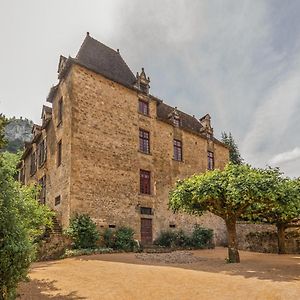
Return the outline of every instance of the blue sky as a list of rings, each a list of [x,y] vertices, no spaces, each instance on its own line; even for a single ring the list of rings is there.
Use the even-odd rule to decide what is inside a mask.
[[[300,2],[296,0],[282,1],[277,0],[225,1],[155,1],[119,1],[55,1],[31,1],[0,0],[0,32],[1,36],[0,59],[0,111],[9,116],[19,116],[28,117],[39,123],[41,107],[45,100],[51,85],[57,83],[56,74],[59,54],[75,56],[87,31],[95,38],[114,48],[119,48],[122,55],[134,73],[144,67],[151,80],[151,92],[169,104],[176,106],[182,110],[200,117],[207,113],[211,114],[216,136],[220,136],[221,131],[231,131],[245,160],[255,166],[263,167],[268,164],[280,167],[288,176],[300,176],[300,20],[299,16]]]

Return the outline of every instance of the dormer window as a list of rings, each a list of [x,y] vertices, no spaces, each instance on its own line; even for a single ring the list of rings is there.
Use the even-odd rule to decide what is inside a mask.
[[[148,88],[147,84],[141,83],[140,84],[140,90],[143,92],[147,93],[148,89]]]
[[[148,94],[149,92],[149,88],[150,78],[146,76],[144,69],[143,67],[142,70],[141,74],[140,75],[137,71],[136,79],[136,83],[135,86],[142,92]]]
[[[179,117],[175,117],[174,116],[173,121],[174,126],[179,127],[180,125],[180,121]]]

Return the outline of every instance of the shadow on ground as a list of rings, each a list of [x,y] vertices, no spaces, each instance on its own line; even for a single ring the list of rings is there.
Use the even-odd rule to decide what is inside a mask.
[[[256,278],[262,280],[269,280],[277,282],[285,282],[300,281],[300,255],[282,255],[259,253],[241,251],[241,263],[237,264],[229,264],[225,262],[226,254],[226,250],[219,251],[218,257],[211,257],[206,249],[203,251],[199,250],[197,251],[193,251],[193,256],[199,259],[198,261],[191,263],[184,263],[180,264],[174,263],[165,263],[154,261],[151,259],[138,259],[136,254],[131,253],[125,254],[107,254],[75,257],[74,259],[83,261],[94,260],[123,263],[145,265],[164,266],[199,271],[214,273],[221,273],[234,276],[242,276],[245,278]],[[209,250],[213,253],[214,250]]]
[[[50,281],[30,280],[27,282],[22,282],[19,286],[18,291],[18,295],[17,299],[27,300],[34,299],[45,300],[49,299],[54,300],[69,300],[86,299],[86,298],[78,296],[76,291],[74,291],[66,295],[63,295],[59,293],[59,288],[58,290],[55,286],[55,282],[57,281]],[[56,294],[54,295],[49,295],[49,293],[52,294]]]

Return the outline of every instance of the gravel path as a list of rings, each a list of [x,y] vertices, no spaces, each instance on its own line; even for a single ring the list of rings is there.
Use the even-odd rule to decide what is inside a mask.
[[[205,260],[204,258],[199,257],[195,257],[193,253],[189,251],[173,251],[175,252],[165,253],[140,253],[135,255],[136,258],[146,262],[151,262],[167,264],[187,264],[196,263]]]
[[[30,274],[30,281],[20,285],[19,289],[20,299],[37,300],[55,299],[60,300],[79,299],[112,300],[230,300],[300,300],[300,255],[282,255],[244,252],[240,252],[241,264],[226,264],[227,248],[217,248],[212,250],[182,251],[158,254],[146,254],[120,253],[75,257],[57,261],[41,262],[33,264]]]

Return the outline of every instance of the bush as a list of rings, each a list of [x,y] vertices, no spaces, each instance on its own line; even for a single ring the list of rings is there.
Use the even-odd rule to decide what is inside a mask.
[[[154,242],[155,245],[158,245],[164,247],[170,248],[175,246],[176,236],[176,232],[172,231],[162,231],[159,236]]]
[[[134,250],[136,246],[136,242],[133,238],[134,232],[132,228],[126,227],[122,227],[114,231],[108,228],[104,233],[104,242],[106,247],[110,247],[117,250],[129,251],[133,251]]]
[[[189,235],[182,230],[174,231],[169,230],[167,231],[162,231],[159,236],[154,242],[154,244],[164,247],[171,248],[196,248],[200,249],[207,248],[211,248],[212,244],[213,230],[204,228],[198,225],[196,225],[191,235]]]
[[[202,227],[196,224],[191,237],[191,243],[194,248],[202,249],[207,248],[211,248],[213,245],[212,241],[213,235],[213,230]]]
[[[84,255],[101,254],[112,253],[113,251],[113,249],[109,248],[97,248],[95,249],[67,249],[63,255],[62,254],[61,258],[66,258],[71,257]]]
[[[43,231],[45,227],[51,225],[53,213],[45,206],[41,205],[35,200],[38,192],[33,186],[22,186],[14,180],[16,173],[16,165],[18,161],[18,156],[4,152],[0,154],[0,299],[14,299],[16,294],[16,289],[18,282],[26,278],[29,267],[34,258],[36,250],[35,240]]]
[[[84,249],[89,248],[93,249],[97,247],[97,242],[99,239],[99,233],[96,227],[96,225],[92,220],[87,214],[83,214],[79,215],[78,214],[73,218],[71,219],[69,228],[67,230],[67,235],[71,237],[73,242],[73,247],[76,249]]]

